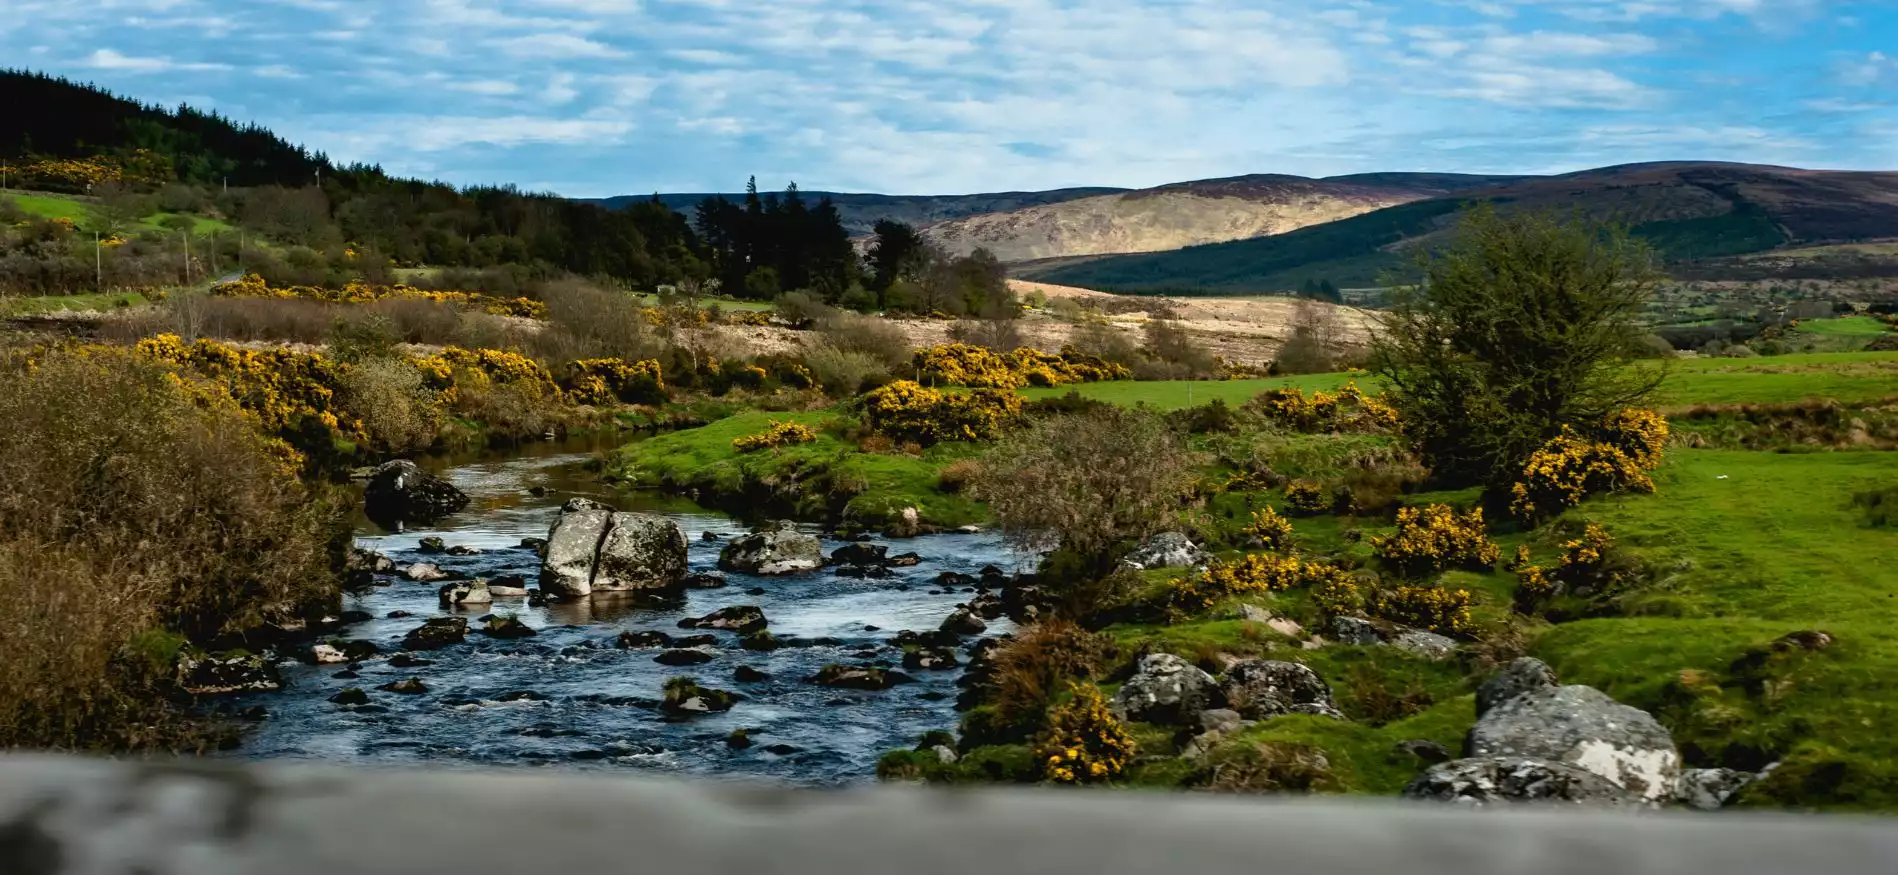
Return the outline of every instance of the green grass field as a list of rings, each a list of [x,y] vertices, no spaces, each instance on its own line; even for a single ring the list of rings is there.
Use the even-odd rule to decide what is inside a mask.
[[[1752,359],[1680,359],[1667,361],[1668,375],[1654,401],[1663,408],[1679,408],[1697,404],[1790,403],[1812,398],[1833,398],[1845,403],[1861,403],[1898,395],[1898,353],[1805,353]],[[1021,390],[1030,399],[1060,396],[1070,391],[1107,402],[1128,405],[1143,403],[1162,410],[1180,409],[1220,399],[1233,406],[1269,389],[1295,387],[1305,391],[1334,391],[1353,379],[1369,391],[1379,384],[1370,374],[1335,373],[1233,381],[1119,381]]]
[[[15,298],[0,297],[0,315],[13,316],[35,315],[61,311],[104,311],[122,307],[136,306],[145,303],[146,297],[137,293],[97,293],[93,294]]]
[[[1868,316],[1852,316],[1832,319],[1809,320],[1801,322],[1798,327],[1799,332],[1829,337],[1872,338],[1892,331],[1892,327],[1875,318]]]
[[[11,195],[12,200],[25,212],[48,219],[65,218],[86,230],[92,230],[96,223],[95,208],[90,202],[78,198],[53,195],[20,195]],[[193,221],[192,233],[200,237],[234,231],[235,227],[225,222],[200,216],[189,216]],[[135,227],[135,231],[164,231],[163,221],[179,214],[160,212],[144,217]]]

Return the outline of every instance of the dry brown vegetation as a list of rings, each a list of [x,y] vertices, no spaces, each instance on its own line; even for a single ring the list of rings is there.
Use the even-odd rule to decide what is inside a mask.
[[[132,356],[97,353],[90,357],[54,354],[30,370],[15,367],[0,377],[0,522],[0,634],[7,671],[0,673],[0,746],[119,749],[198,744],[170,703],[169,669],[180,645],[275,620],[287,620],[335,608],[337,572],[347,535],[334,505],[300,485],[246,415],[178,383],[164,368]]]

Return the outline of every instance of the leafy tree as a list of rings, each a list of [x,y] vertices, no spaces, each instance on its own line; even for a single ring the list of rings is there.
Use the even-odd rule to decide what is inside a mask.
[[[879,292],[886,290],[900,279],[916,279],[930,259],[927,243],[914,227],[905,223],[885,219],[877,222],[873,229],[875,237],[869,249],[869,260],[872,277],[871,288]]]
[[[1610,412],[1639,403],[1660,383],[1660,371],[1627,369],[1622,365],[1639,354],[1645,333],[1638,319],[1659,278],[1652,252],[1622,226],[1563,219],[1545,212],[1502,217],[1486,206],[1467,212],[1446,248],[1419,256],[1422,284],[1391,289],[1391,307],[1373,341],[1372,369],[1385,379],[1408,432],[1441,481],[1498,486],[1513,480],[1527,457],[1567,426],[1594,425]]]

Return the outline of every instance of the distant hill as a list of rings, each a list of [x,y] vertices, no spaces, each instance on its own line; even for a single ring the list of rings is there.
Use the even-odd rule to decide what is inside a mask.
[[[801,192],[812,203],[824,197],[830,198],[842,217],[846,231],[855,237],[871,234],[876,221],[890,219],[919,227],[979,214],[1002,212],[1128,191],[1122,188],[1086,187],[1033,192],[1008,192],[959,195],[896,195],[810,191]],[[662,204],[689,216],[701,201],[718,195],[711,193],[662,193],[657,196]],[[591,200],[614,209],[651,200],[654,195],[626,195]],[[724,193],[722,197],[742,203],[743,193]]]
[[[1355,216],[1385,207],[1516,181],[1519,177],[1436,174],[1385,173],[1322,179],[1266,174],[1186,182],[972,216],[928,226],[924,234],[957,255],[985,247],[1005,262],[1105,254],[1153,252],[1274,235]]]
[[[1795,168],[1700,162],[1676,162],[1617,166],[1551,177],[1536,177],[1394,206],[1280,235],[1154,253],[1052,261],[1018,266],[1016,274],[1026,279],[1115,291],[1226,294],[1293,290],[1309,280],[1329,280],[1344,288],[1374,285],[1381,274],[1405,266],[1405,251],[1441,237],[1463,205],[1482,199],[1506,211],[1528,208],[1552,208],[1592,218],[1620,218],[1676,266],[1774,250],[1781,247],[1886,238],[1898,235],[1898,173],[1799,170]]]

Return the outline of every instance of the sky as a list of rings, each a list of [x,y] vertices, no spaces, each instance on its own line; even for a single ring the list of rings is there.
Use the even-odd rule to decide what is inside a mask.
[[[686,0],[0,0],[0,64],[71,76],[151,103],[187,103],[266,126],[333,159],[456,184],[507,183],[579,197],[738,189],[754,173],[763,188],[936,194],[1096,185],[1134,187],[1253,173],[1325,175],[1381,171],[1551,173],[1648,160],[1725,160],[1837,169],[1898,169],[1898,0]]]

